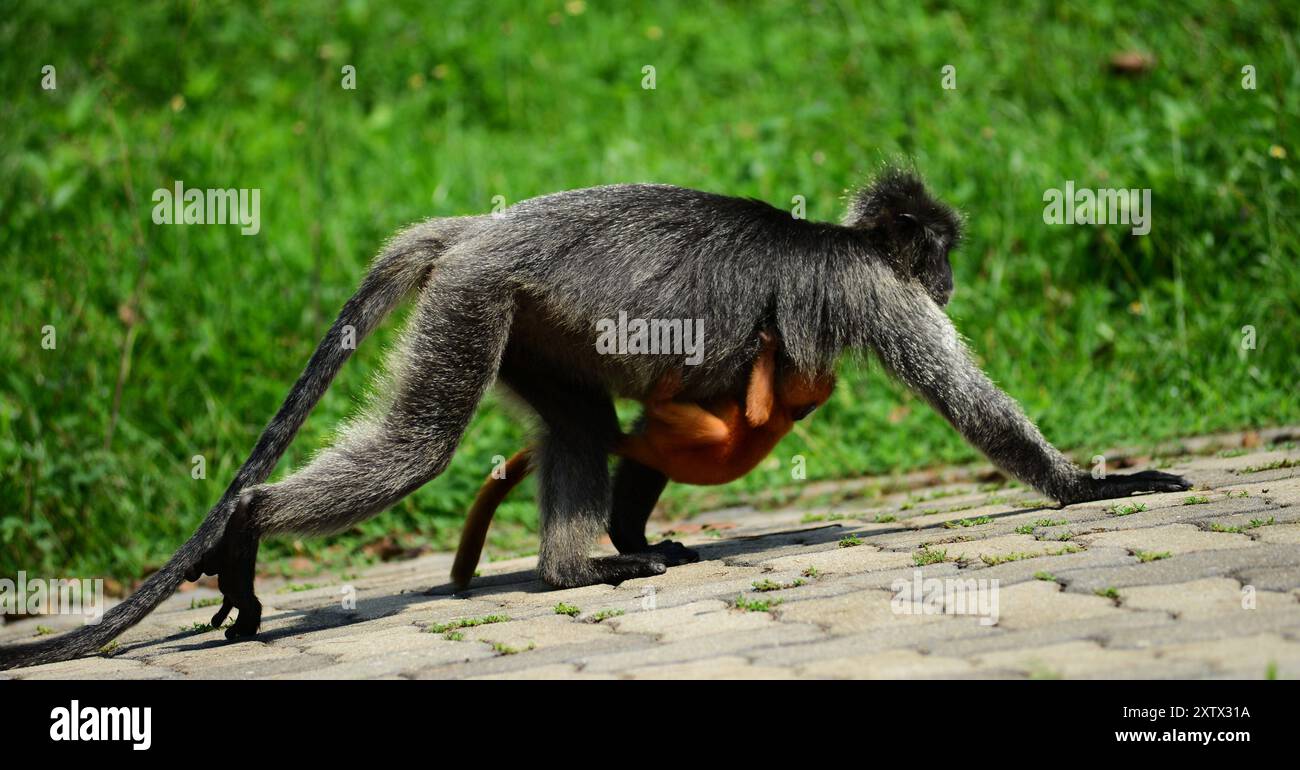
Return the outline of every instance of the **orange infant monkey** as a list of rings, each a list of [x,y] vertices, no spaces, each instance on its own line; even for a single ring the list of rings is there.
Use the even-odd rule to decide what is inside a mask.
[[[612,452],[657,470],[675,482],[697,485],[713,485],[731,482],[752,470],[793,427],[796,423],[826,401],[835,384],[834,376],[809,377],[795,371],[778,371],[775,336],[761,331],[762,348],[754,362],[743,405],[736,398],[723,397],[700,402],[680,402],[672,400],[680,389],[680,371],[664,375],[647,402],[640,430],[620,438]],[[467,587],[477,565],[493,515],[508,493],[532,471],[532,447],[526,447],[507,460],[503,477],[489,476],[481,487],[468,513],[451,573],[454,584],[462,588]]]

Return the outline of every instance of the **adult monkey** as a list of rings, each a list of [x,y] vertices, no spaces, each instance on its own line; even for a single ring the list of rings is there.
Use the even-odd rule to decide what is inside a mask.
[[[430,220],[403,231],[386,246],[323,340],[232,483],[189,541],[129,599],[106,613],[101,622],[50,640],[0,650],[0,667],[50,662],[93,652],[152,610],[184,580],[217,573],[225,601],[212,620],[219,627],[233,608],[240,612],[227,638],[256,634],[262,612],[252,587],[258,542],[261,535],[341,531],[387,508],[443,471],[483,394],[496,378],[523,397],[547,430],[539,449],[540,576],[555,586],[577,586],[657,574],[683,558],[670,547],[645,545],[642,517],[663,486],[645,467],[624,461],[611,487],[605,452],[619,433],[612,395],[643,400],[680,356],[599,355],[594,346],[596,323],[624,311],[633,318],[703,319],[707,343],[699,365],[684,368],[681,398],[694,401],[736,391],[757,351],[759,330],[775,329],[794,368],[811,376],[828,375],[845,350],[872,351],[891,373],[935,407],[972,444],[1008,473],[1061,503],[1188,488],[1186,479],[1155,471],[1093,479],[1049,444],[1016,405],[979,370],[942,309],[953,289],[948,254],[958,238],[957,217],[908,172],[887,168],[872,185],[853,196],[842,225],[799,220],[765,203],[661,185],[618,185],[559,193],[523,201],[500,215]],[[276,484],[263,483],[353,348],[408,294],[418,294],[404,339],[394,353],[392,388],[385,406],[299,470]],[[591,558],[587,548],[608,523],[620,555]]]

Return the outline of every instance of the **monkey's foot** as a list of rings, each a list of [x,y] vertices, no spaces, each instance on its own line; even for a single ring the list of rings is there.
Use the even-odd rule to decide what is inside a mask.
[[[1077,497],[1060,502],[1066,504],[1096,500],[1126,497],[1135,493],[1146,492],[1166,493],[1189,490],[1193,486],[1186,478],[1173,474],[1152,470],[1130,474],[1115,474],[1099,479],[1088,478],[1086,484]]]
[[[645,548],[641,553],[657,556],[669,567],[698,562],[701,558],[698,552],[685,546],[677,541],[665,540]]]
[[[665,573],[668,565],[662,556],[655,553],[644,552],[600,557],[588,559],[581,570],[565,569],[547,569],[544,565],[540,570],[540,576],[546,583],[557,588],[572,588],[598,584],[617,585],[627,580],[644,577],[651,577]]]
[[[218,586],[223,595],[223,603],[211,620],[212,628],[220,628],[233,608],[239,610],[235,622],[224,634],[228,640],[255,635],[260,627],[262,607],[254,592],[256,561],[260,538],[248,521],[253,498],[246,493],[241,498],[221,540],[213,550],[205,555],[191,571],[207,572],[218,576]]]

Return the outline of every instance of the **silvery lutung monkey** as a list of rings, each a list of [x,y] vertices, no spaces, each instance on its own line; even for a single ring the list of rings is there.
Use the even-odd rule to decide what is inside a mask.
[[[680,399],[693,401],[742,393],[764,329],[774,330],[788,364],[808,377],[830,376],[839,357],[851,350],[875,356],[891,374],[923,398],[999,468],[1062,504],[1190,487],[1182,477],[1155,471],[1093,478],[1048,443],[1012,400],[977,367],[943,309],[953,289],[949,252],[959,240],[959,221],[951,209],[931,197],[913,173],[890,168],[852,196],[841,224],[801,220],[764,203],[664,185],[624,184],[557,193],[519,202],[498,215],[426,220],[401,232],[387,244],[342,310],[231,484],[189,541],[128,600],[110,610],[100,623],[47,641],[0,650],[0,667],[55,661],[91,653],[152,610],[184,580],[216,573],[225,600],[212,625],[238,611],[229,639],[256,634],[262,613],[252,585],[259,538],[278,534],[339,532],[380,512],[443,472],[486,389],[498,381],[525,401],[544,427],[538,450],[540,533],[538,574],[553,586],[578,586],[654,575],[695,556],[678,543],[646,544],[643,525],[666,481],[658,472],[624,458],[610,480],[608,450],[620,434],[613,398],[645,400],[670,368],[682,369]],[[383,403],[305,466],[278,482],[266,483],[272,469],[353,349],[344,338],[362,340],[408,295],[416,304],[390,365],[392,384]],[[698,365],[684,366],[680,355],[601,355],[594,344],[598,322],[622,313],[638,319],[702,319],[705,345]],[[619,554],[593,558],[588,550],[607,527]]]

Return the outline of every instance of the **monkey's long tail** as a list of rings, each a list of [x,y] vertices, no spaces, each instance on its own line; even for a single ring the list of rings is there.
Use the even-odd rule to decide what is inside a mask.
[[[453,582],[458,588],[465,589],[469,584],[479,561],[489,527],[496,510],[505,498],[532,470],[532,447],[527,447],[518,451],[506,462],[504,476],[499,478],[491,475],[485,480],[470,508],[460,539],[451,572]]]
[[[99,623],[82,627],[65,635],[38,642],[0,648],[0,670],[67,660],[93,653],[139,621],[173,593],[200,559],[220,542],[242,489],[265,481],[326,389],[356,347],[404,298],[422,287],[437,258],[446,250],[444,221],[433,220],[413,226],[393,238],[374,262],[356,293],[347,301],[273,419],[263,431],[251,453],[228,488],[192,536],[161,569],[149,577],[133,595],[104,614]]]

